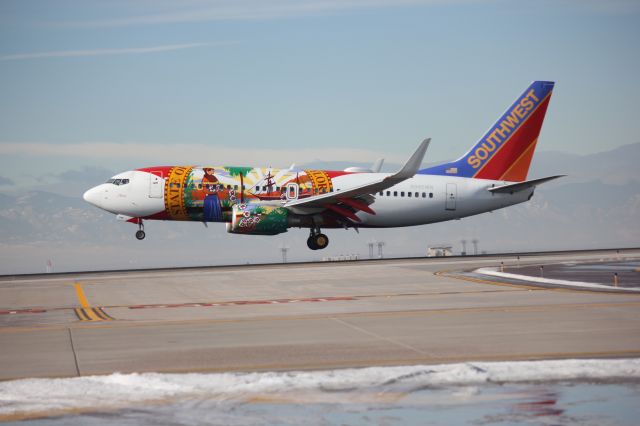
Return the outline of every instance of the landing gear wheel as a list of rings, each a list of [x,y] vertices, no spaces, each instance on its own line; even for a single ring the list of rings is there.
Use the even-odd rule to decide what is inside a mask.
[[[323,249],[327,247],[329,243],[329,241],[328,237],[324,234],[319,234],[315,235],[314,240],[315,246],[319,249]]]
[[[328,246],[329,240],[326,235],[321,233],[320,227],[316,225],[315,221],[312,219],[313,226],[310,229],[310,233],[307,242],[308,247],[312,250],[317,250],[326,248]]]
[[[315,236],[310,236],[307,240],[307,246],[312,250],[317,250],[318,248],[315,241]]]
[[[144,231],[144,227],[143,220],[140,218],[138,218],[138,223],[139,229],[136,233],[135,235],[138,240],[142,240],[144,239],[146,235]]]
[[[320,234],[314,234],[309,236],[307,243],[308,247],[312,250],[317,250],[327,248],[329,241],[328,237],[324,234],[318,233]]]

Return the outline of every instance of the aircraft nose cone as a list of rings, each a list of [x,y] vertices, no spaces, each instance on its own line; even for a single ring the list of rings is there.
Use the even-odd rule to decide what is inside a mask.
[[[94,205],[95,206],[100,207],[99,203],[100,199],[98,192],[98,188],[94,187],[86,191],[83,195],[83,199],[90,204]]]

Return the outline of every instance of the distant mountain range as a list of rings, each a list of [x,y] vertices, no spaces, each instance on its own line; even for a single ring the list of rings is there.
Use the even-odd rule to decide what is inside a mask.
[[[353,253],[368,254],[367,243],[372,239],[385,240],[385,254],[392,256],[424,255],[428,245],[447,243],[453,245],[456,252],[461,250],[461,240],[480,239],[480,249],[492,252],[557,249],[640,246],[640,170],[637,165],[640,154],[640,142],[597,154],[579,155],[556,152],[540,152],[535,155],[530,176],[537,177],[558,174],[568,174],[566,178],[541,186],[529,203],[462,220],[410,228],[352,231],[328,230],[332,243],[323,253],[307,251],[305,242],[307,231],[295,229],[278,237],[255,237],[228,235],[221,224],[210,224],[207,230],[200,223],[148,222],[148,239],[141,243],[133,238],[135,226],[117,221],[115,217],[85,203],[81,198],[82,189],[95,185],[98,178],[94,170],[69,171],[62,174],[60,186],[50,185],[51,191],[30,191],[20,194],[8,192],[0,193],[0,273],[41,272],[47,259],[53,259],[59,270],[71,270],[232,263],[279,262],[281,245],[290,246],[289,260],[312,260],[331,255]],[[357,163],[314,163],[303,166],[333,169],[342,169],[349,166],[371,166]],[[71,186],[63,183],[67,174],[73,182]],[[391,171],[399,166],[390,164],[385,169]],[[111,175],[108,171],[99,171],[105,178]],[[72,187],[75,196],[64,195]]]

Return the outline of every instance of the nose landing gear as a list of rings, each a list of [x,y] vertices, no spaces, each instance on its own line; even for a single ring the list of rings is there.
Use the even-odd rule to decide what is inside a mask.
[[[138,219],[139,230],[135,233],[136,238],[139,240],[143,240],[144,239],[146,235],[144,229],[144,227],[142,219]]]
[[[310,234],[308,238],[307,243],[308,247],[312,250],[316,250],[323,249],[327,247],[329,242],[329,238],[324,234],[322,234],[319,227],[315,227],[310,229]]]

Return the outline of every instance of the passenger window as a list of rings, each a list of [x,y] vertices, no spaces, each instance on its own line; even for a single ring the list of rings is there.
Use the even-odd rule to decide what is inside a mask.
[[[426,194],[424,191],[422,194],[422,198],[426,198]]]
[[[403,190],[401,193],[400,191],[401,197],[404,197],[405,194]]]
[[[386,191],[386,196],[390,196],[391,194],[391,192],[390,191]]]
[[[419,193],[417,192],[415,192],[414,196],[415,194],[415,198],[418,198],[419,197]]]
[[[393,195],[394,193],[394,197],[397,197],[398,194],[397,191],[394,191]]]
[[[408,192],[408,197],[412,197],[412,193],[410,192]]]
[[[429,193],[429,198],[433,198],[433,193]]]

